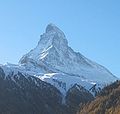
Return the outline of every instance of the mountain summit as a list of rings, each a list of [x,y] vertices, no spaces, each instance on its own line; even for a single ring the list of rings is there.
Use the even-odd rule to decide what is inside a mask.
[[[51,23],[47,25],[46,29],[46,33],[53,32],[59,33],[63,35],[65,34],[55,25]]]
[[[26,57],[30,59],[32,59],[38,63],[41,61],[47,61],[45,60],[47,56],[47,59],[49,55],[50,57],[49,56],[50,60],[51,61],[52,61],[56,59],[59,59],[59,55],[61,51],[61,54],[65,55],[65,53],[69,53],[67,51],[68,47],[68,43],[66,39],[64,34],[59,28],[52,24],[49,24],[46,28],[46,32],[42,35],[41,36],[40,41],[38,43],[37,47],[29,52],[29,53],[24,56],[20,61],[20,63],[25,63],[25,61]],[[56,61],[57,63],[59,60]]]

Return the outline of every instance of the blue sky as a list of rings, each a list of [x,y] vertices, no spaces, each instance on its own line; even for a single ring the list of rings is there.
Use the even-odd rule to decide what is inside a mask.
[[[31,49],[35,47],[37,43],[40,38],[39,36],[43,33],[45,28],[47,24],[52,23],[56,24],[60,28],[64,31],[68,40],[70,46],[76,51],[80,52],[87,57],[103,65],[109,69],[112,73],[120,77],[120,51],[119,53],[120,47],[120,0],[0,0],[0,63],[3,64],[7,62],[12,63],[17,63],[20,58]]]

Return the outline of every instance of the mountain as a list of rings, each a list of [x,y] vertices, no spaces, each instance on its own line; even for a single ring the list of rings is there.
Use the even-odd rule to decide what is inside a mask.
[[[120,81],[117,81],[115,82],[110,85],[105,87],[96,98],[96,99],[92,101],[92,102],[85,105],[81,108],[80,107],[80,112],[77,113],[80,114],[89,114],[87,113],[92,114],[120,114]]]
[[[21,58],[18,64],[12,64],[8,63],[4,65],[0,65],[0,91],[4,91],[0,95],[1,102],[0,107],[0,113],[5,114],[19,114],[19,112],[32,114],[60,114],[75,114],[80,104],[89,102],[94,99],[95,95],[106,85],[111,83],[119,79],[116,77],[109,71],[104,67],[90,60],[78,52],[75,52],[72,48],[68,46],[68,42],[65,35],[58,27],[53,24],[49,24],[46,28],[45,33],[42,34],[38,43],[36,47],[26,54]]]
[[[90,89],[94,86],[96,86],[96,89],[103,87],[105,85],[115,81],[117,78],[105,68],[102,66],[88,59],[78,52],[74,52],[73,49],[68,46],[68,42],[64,34],[58,27],[53,24],[49,24],[46,28],[45,33],[40,36],[41,37],[36,48],[35,48],[21,58],[19,62],[19,65],[25,68],[25,73],[27,70],[28,74],[34,75],[42,80],[47,82],[50,83],[56,87],[65,95],[69,88],[70,88],[75,84],[81,85],[85,87],[88,90],[92,90]],[[95,94],[94,91],[93,94]]]

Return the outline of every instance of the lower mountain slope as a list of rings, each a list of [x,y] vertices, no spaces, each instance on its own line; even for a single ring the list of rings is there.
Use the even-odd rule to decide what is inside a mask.
[[[91,93],[89,92],[85,89],[83,89],[85,88],[79,85],[75,84],[73,87],[68,90],[66,97],[66,104],[69,110],[69,114],[75,114],[75,111],[76,113],[79,108],[79,104],[82,104],[87,103],[93,100],[95,98],[91,95],[93,94],[89,94]]]
[[[3,69],[0,66],[0,114],[75,114],[80,103],[86,103],[94,98],[91,93],[90,93],[84,88],[80,86],[75,85],[71,88],[69,90],[67,93],[66,99],[65,97],[63,100],[63,96],[61,92],[56,88],[50,84],[45,82],[34,76],[31,76],[27,74],[24,74],[18,71],[17,73],[12,72],[8,75],[5,74]],[[72,109],[70,108],[73,107]]]
[[[104,88],[96,98],[95,100],[90,103],[87,104],[83,106],[77,114],[120,114],[120,81],[117,81],[112,84]]]
[[[64,114],[63,112],[62,99],[61,93],[54,87],[53,86],[38,79],[31,76],[30,76],[27,78],[22,74],[19,72],[15,75],[11,74],[10,76],[5,77],[4,71],[0,68],[0,114]],[[36,82],[37,84],[34,83]]]

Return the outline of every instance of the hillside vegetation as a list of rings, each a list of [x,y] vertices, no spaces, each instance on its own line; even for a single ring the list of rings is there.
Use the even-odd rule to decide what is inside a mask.
[[[117,81],[112,84],[104,88],[101,92],[96,98],[95,100],[90,103],[87,104],[81,107],[77,114],[120,114],[120,81]]]

